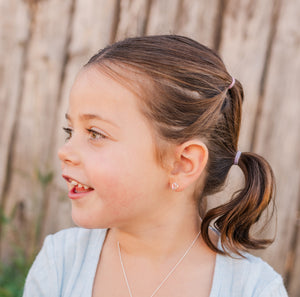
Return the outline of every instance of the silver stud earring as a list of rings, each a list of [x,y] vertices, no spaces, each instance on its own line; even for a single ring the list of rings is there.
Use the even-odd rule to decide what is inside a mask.
[[[174,184],[173,182],[171,186],[172,190],[176,190],[180,187],[179,186],[175,181]]]

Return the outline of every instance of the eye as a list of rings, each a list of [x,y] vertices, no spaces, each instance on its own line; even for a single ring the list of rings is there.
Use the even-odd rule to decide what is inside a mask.
[[[66,141],[68,141],[72,136],[73,130],[71,128],[67,127],[63,127],[63,129],[66,134],[65,142]]]
[[[97,140],[95,141],[106,138],[107,137],[103,134],[99,132],[94,130],[95,129],[87,129],[88,132],[91,140]]]

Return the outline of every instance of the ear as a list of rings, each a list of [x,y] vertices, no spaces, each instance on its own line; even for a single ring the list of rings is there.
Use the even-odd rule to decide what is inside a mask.
[[[206,145],[202,141],[198,140],[190,140],[176,147],[175,152],[175,157],[172,168],[170,176],[170,187],[174,182],[179,186],[175,191],[181,191],[195,183],[203,172],[207,163],[208,157],[208,150]]]

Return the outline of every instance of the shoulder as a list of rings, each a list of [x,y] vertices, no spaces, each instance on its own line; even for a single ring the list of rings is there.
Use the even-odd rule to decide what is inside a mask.
[[[106,233],[106,229],[95,229],[73,228],[69,229],[62,230],[52,235],[48,235],[45,240],[43,247],[40,253],[46,253],[48,261],[50,260],[55,262],[56,269],[60,279],[66,278],[70,275],[74,274],[74,271],[83,269],[84,264],[88,264],[98,258],[105,238]]]
[[[48,259],[54,258],[57,269],[60,271],[64,270],[65,274],[67,272],[66,270],[70,267],[74,268],[74,264],[84,261],[88,260],[90,254],[94,256],[99,250],[102,246],[106,234],[106,230],[102,229],[92,229],[74,228],[70,228],[58,232],[52,235],[48,235],[46,238],[41,252],[46,253]]]
[[[48,235],[45,240],[44,246],[50,246],[55,249],[55,248],[59,248],[60,253],[61,251],[61,247],[72,247],[71,251],[79,251],[82,249],[88,248],[91,245],[98,245],[100,241],[104,241],[106,233],[106,229],[87,229],[76,227],[62,230],[54,234]]]
[[[215,270],[215,277],[214,282],[218,283],[218,288],[227,291],[230,296],[255,296],[259,297],[266,296],[287,296],[281,276],[268,264],[258,257],[256,257],[247,253],[244,253],[244,258],[238,257],[233,258],[226,256],[218,255],[217,258]]]
[[[79,274],[89,269],[96,270],[98,260],[104,239],[107,231],[103,229],[95,229],[69,228],[47,236],[41,250],[37,256],[28,274],[25,285],[24,296],[48,296],[47,291],[51,289],[52,296],[59,296],[62,292],[65,293],[68,289],[73,287]],[[78,286],[83,283],[79,282]]]

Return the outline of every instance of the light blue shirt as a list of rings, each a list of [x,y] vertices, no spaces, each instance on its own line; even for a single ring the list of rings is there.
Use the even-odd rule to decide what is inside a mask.
[[[93,229],[71,228],[46,237],[44,244],[42,248],[30,270],[26,280],[23,297],[77,297],[81,296],[88,297],[92,296],[93,283],[102,247],[106,234],[106,230],[102,229]],[[227,256],[223,256],[218,254],[216,260],[213,282],[210,297],[286,297],[287,295],[281,276],[274,271],[270,266],[259,258],[246,253],[246,259],[234,259]]]

